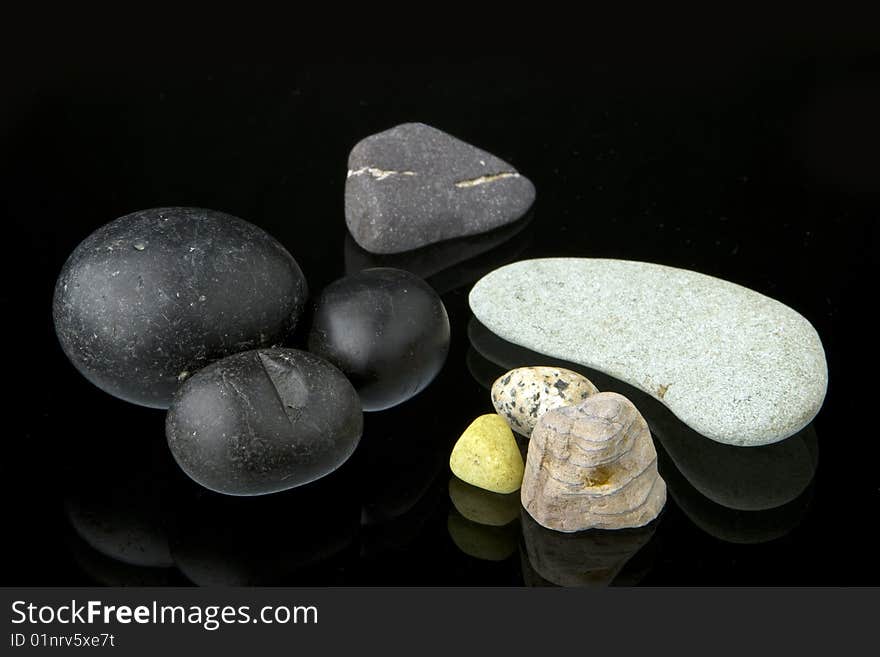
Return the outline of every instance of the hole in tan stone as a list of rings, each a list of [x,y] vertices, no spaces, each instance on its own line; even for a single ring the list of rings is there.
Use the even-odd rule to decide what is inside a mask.
[[[613,473],[612,469],[606,466],[596,466],[598,467],[588,469],[584,471],[583,480],[585,487],[596,487],[606,485],[612,477]]]

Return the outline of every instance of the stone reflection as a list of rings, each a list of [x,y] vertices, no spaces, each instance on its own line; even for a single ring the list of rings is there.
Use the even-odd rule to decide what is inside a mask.
[[[490,271],[517,259],[530,243],[529,227],[535,214],[531,210],[520,220],[490,232],[433,244],[416,250],[395,254],[381,255],[373,254],[361,248],[346,230],[344,249],[345,271],[349,275],[365,269],[377,267],[391,267],[406,270],[426,280],[440,295],[474,282]]]
[[[470,521],[489,526],[504,526],[516,520],[519,515],[520,506],[519,491],[508,494],[501,494],[481,489],[465,482],[454,476],[449,481],[449,495],[453,505],[460,515]]]
[[[611,585],[631,585],[637,583],[648,569],[643,567],[635,569],[627,568],[630,561],[637,563],[634,557],[651,541],[660,519],[656,520],[643,527],[610,531],[593,529],[574,533],[559,532],[542,527],[523,509],[521,516],[524,549],[523,568],[524,583],[529,586],[556,585],[566,587],[601,587]]]
[[[135,472],[131,478],[91,479],[81,488],[70,493],[65,501],[65,511],[69,521],[78,536],[96,551],[114,560],[134,566],[155,567],[173,567],[167,536],[163,524],[157,493],[147,473]]]
[[[451,511],[447,520],[447,527],[450,537],[459,550],[467,555],[478,559],[490,561],[504,561],[516,552],[520,530],[519,523],[513,522],[503,526],[495,526],[478,523],[466,518],[456,511]]]
[[[449,481],[448,492],[453,507],[447,519],[447,529],[452,540],[463,553],[479,559],[491,561],[504,561],[516,552],[520,530],[519,523],[520,504],[518,491],[510,494],[501,494],[482,489],[464,482],[453,475]]]
[[[101,585],[118,587],[133,586],[165,586],[175,584],[179,577],[178,571],[172,567],[137,566],[111,558],[95,549],[76,533],[72,533],[66,537],[66,544],[74,561],[85,574],[96,583]]]
[[[428,519],[441,502],[443,490],[438,478],[445,464],[445,448],[429,435],[413,434],[410,429],[414,424],[397,417],[385,417],[374,415],[367,418],[367,429],[355,457],[361,477],[360,487],[362,501],[361,518],[361,556],[374,559],[383,553],[404,550],[415,541],[422,532]]]
[[[431,517],[442,504],[443,491],[441,486],[431,486],[416,502],[401,515],[385,519],[380,522],[364,513],[361,520],[360,541],[360,554],[362,558],[370,560],[403,552],[411,549],[414,543],[428,531]]]
[[[96,438],[93,451],[87,448],[79,451],[71,465],[75,474],[67,483],[63,509],[72,531],[66,543],[75,560],[86,573],[102,584],[118,586],[161,583],[170,578],[174,564],[171,554],[166,523],[172,463],[163,445],[133,441],[124,448],[110,449]]]
[[[304,584],[320,581],[320,565],[340,554],[353,543],[358,531],[359,515],[356,492],[347,473],[338,471],[313,484],[268,496],[252,497],[230,497],[193,489],[180,499],[171,543],[172,555],[178,568],[193,583],[203,586],[234,586]]]
[[[802,522],[813,496],[813,486],[812,482],[796,497],[778,507],[759,510],[744,510],[722,505],[704,495],[677,469],[666,451],[659,445],[658,450],[658,463],[662,476],[666,479],[671,498],[690,520],[703,531],[716,538],[733,544],[755,544],[767,542],[786,536]]]
[[[655,423],[657,435],[670,460],[694,489],[715,503],[735,510],[748,511],[760,511],[778,508],[800,497],[813,480],[818,459],[818,442],[813,423],[809,425],[796,435],[774,444],[759,447],[741,448],[709,441],[691,431],[680,430],[667,418],[658,418]]]
[[[489,389],[496,378],[510,369],[537,364],[564,367],[585,375],[602,391],[617,391],[634,402],[648,422],[657,447],[660,472],[668,484],[670,495],[694,523],[709,534],[733,543],[765,541],[785,535],[800,522],[807,504],[818,461],[817,437],[812,424],[788,439],[766,446],[742,448],[718,443],[699,435],[680,421],[662,404],[643,392],[609,376],[583,366],[547,357],[501,339],[473,318],[467,327],[471,347],[466,358],[469,371],[480,384]]]

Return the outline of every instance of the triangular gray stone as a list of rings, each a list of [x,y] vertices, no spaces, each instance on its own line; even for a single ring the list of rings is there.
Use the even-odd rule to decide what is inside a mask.
[[[349,159],[345,196],[345,215],[349,230],[359,246],[373,253],[398,253],[447,239],[486,232],[517,220],[527,212],[534,200],[535,189],[532,183],[503,160],[432,127],[418,123],[407,123],[365,138],[352,149]]]

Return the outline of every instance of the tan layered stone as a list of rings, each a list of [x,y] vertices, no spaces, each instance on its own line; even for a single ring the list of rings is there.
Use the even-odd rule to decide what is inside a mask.
[[[559,408],[541,415],[531,436],[521,493],[522,505],[541,526],[560,531],[573,532],[592,528],[613,529],[642,526],[655,519],[666,502],[666,486],[657,469],[657,456],[646,421],[630,401],[617,393],[606,392],[592,395],[578,405]]]

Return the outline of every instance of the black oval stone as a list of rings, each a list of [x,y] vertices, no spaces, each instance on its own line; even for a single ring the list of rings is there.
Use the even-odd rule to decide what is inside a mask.
[[[55,289],[53,313],[56,332],[65,354],[88,380],[112,395],[145,406],[166,408],[181,381],[209,362],[240,351],[278,344],[292,331],[301,314],[307,294],[306,280],[293,257],[272,236],[250,223],[221,212],[192,208],[157,208],[126,215],[96,230],[75,249],[60,273]]]
[[[372,268],[337,280],[324,289],[317,301],[308,343],[310,351],[324,357],[343,371],[358,391],[365,411],[378,411],[400,404],[420,392],[433,380],[444,364],[449,349],[450,327],[445,307],[436,292],[420,278],[406,271],[390,268]]]
[[[175,396],[166,419],[166,437],[175,460],[193,480],[214,491],[232,495],[257,495],[281,491],[311,482],[331,472],[347,460],[357,446],[362,432],[363,420],[358,394],[340,371],[316,355],[293,349],[264,349],[235,354],[205,367],[185,382]]]

